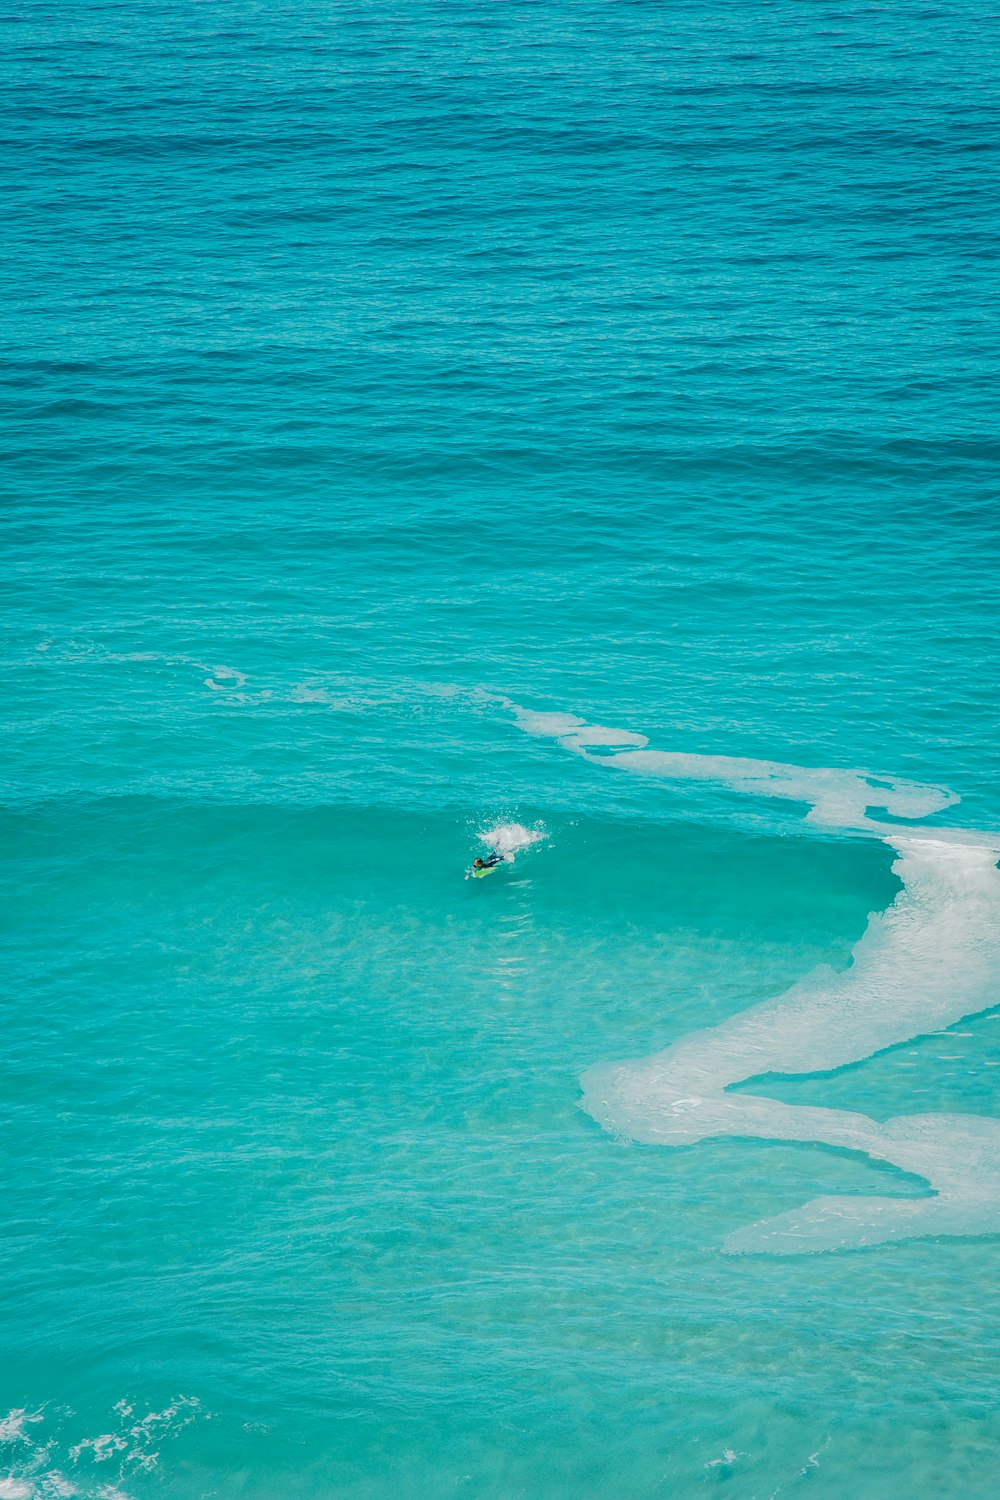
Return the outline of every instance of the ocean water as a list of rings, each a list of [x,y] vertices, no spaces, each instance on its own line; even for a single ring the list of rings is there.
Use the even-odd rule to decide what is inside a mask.
[[[1000,747],[997,435],[998,19],[986,4],[512,3],[39,3],[3,17],[4,239],[0,814],[3,1014],[0,1236],[0,1500],[640,1500],[725,1493],[739,1500],[993,1500],[1000,1491]],[[498,843],[514,857],[483,881],[464,879],[471,860]]]

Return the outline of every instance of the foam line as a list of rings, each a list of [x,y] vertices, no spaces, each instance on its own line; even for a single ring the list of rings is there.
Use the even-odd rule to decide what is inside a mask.
[[[805,768],[773,761],[648,750],[646,737],[632,731],[592,725],[572,714],[538,713],[508,702],[518,727],[532,736],[549,737],[595,763],[665,779],[713,782],[743,794],[801,802],[810,805],[807,821],[828,826],[880,831],[881,825],[866,814],[869,807],[885,810],[895,817],[920,819],[960,801],[949,789],[896,778],[872,778],[866,772],[826,768]],[[628,747],[597,756],[590,754],[590,747],[595,746]]]
[[[765,1075],[827,1072],[1000,1003],[1000,843],[981,834],[881,825],[867,810],[876,803],[898,817],[919,818],[959,800],[945,789],[896,780],[876,784],[863,772],[802,768],[778,763],[628,749],[591,756],[589,744],[627,744],[623,731],[600,730],[600,740],[587,737],[593,727],[572,715],[540,715],[509,705],[524,732],[547,736],[598,764],[649,775],[717,781],[748,795],[788,797],[809,805],[808,821],[865,832],[892,845],[902,889],[886,912],[873,915],[844,973],[817,972],[779,996],[648,1058],[598,1065],[583,1075],[583,1107],[609,1131],[640,1142],[678,1146],[723,1136],[823,1143],[881,1159],[928,1180],[935,1196],[918,1198],[824,1197],[732,1235],[725,1245],[732,1252],[773,1251],[789,1253],[865,1246],[930,1234],[968,1235],[1000,1232],[1000,1122],[976,1116],[938,1114],[891,1119],[881,1124],[859,1113],[783,1104],[760,1093],[729,1093],[729,1086]]]

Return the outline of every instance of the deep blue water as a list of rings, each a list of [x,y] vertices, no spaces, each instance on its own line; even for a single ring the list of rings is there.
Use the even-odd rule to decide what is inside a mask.
[[[3,595],[0,601],[4,1194],[0,1228],[0,1499],[642,1500],[724,1489],[741,1500],[996,1500],[998,1480],[1000,804],[996,239],[998,22],[989,6],[602,4],[39,4],[4,17]],[[493,836],[516,853],[489,881],[462,879]]]

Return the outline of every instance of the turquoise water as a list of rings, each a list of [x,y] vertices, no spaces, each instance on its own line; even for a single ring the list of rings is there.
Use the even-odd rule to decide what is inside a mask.
[[[0,1279],[0,1500],[315,1500],[640,1500],[724,1491],[740,1500],[996,1500],[1000,1318],[1000,752],[996,350],[997,21],[986,6],[538,4],[232,4],[43,5],[4,18],[6,203],[2,643],[3,1198]],[[487,881],[462,879],[493,836],[515,856]]]

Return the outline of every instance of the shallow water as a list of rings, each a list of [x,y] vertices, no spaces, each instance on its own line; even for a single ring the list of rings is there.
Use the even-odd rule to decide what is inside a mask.
[[[2,806],[4,1251],[0,1271],[0,1500],[238,1497],[692,1497],[719,1484],[742,1497],[994,1500],[998,1467],[998,905],[1000,841],[995,347],[996,19],[980,4],[904,12],[814,4],[770,7],[306,5],[265,10],[238,0],[226,7],[46,7],[7,20],[5,399]],[[515,824],[545,834],[486,882],[462,879],[486,832]]]

